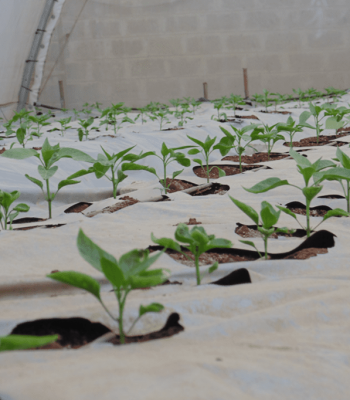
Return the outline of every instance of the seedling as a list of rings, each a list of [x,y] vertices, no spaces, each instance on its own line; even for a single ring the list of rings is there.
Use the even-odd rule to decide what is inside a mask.
[[[14,191],[9,193],[4,191],[0,190],[0,223],[3,230],[8,230],[8,219],[10,222],[10,230],[12,230],[12,223],[14,219],[18,216],[20,212],[28,212],[30,208],[27,204],[21,203],[11,209],[10,208],[13,202],[20,197],[20,191]]]
[[[192,112],[194,116],[196,111],[201,105],[201,102],[199,101],[197,101],[193,98],[188,97],[184,97],[185,103],[192,106]]]
[[[47,138],[46,138],[40,153],[33,149],[11,149],[4,152],[1,156],[3,157],[17,159],[19,160],[28,158],[34,156],[40,161],[41,165],[38,166],[38,172],[42,179],[45,183],[46,187],[44,190],[43,182],[25,173],[25,177],[38,186],[39,186],[43,193],[48,204],[48,209],[49,219],[52,219],[52,202],[56,196],[59,190],[68,185],[80,183],[80,181],[75,181],[68,178],[59,182],[57,191],[55,193],[51,193],[50,186],[50,180],[58,170],[58,166],[53,165],[62,158],[71,158],[77,161],[83,161],[91,163],[94,161],[89,155],[79,150],[71,148],[60,148],[60,145],[51,146]]]
[[[192,253],[195,259],[196,275],[197,285],[200,285],[204,274],[201,274],[199,268],[199,259],[200,255],[214,248],[231,248],[233,245],[231,241],[220,238],[216,239],[214,235],[207,235],[207,234],[203,227],[197,226],[193,227],[190,231],[187,225],[182,223],[177,226],[175,233],[175,239],[182,244],[180,244],[169,238],[165,238],[157,239],[152,232],[151,237],[153,242],[159,245],[176,251],[185,255],[189,260],[194,261],[184,253],[181,248],[182,247]],[[218,268],[218,262],[216,262],[205,272],[210,274]]]
[[[178,124],[179,127],[184,127],[182,126],[189,121],[186,120],[193,120],[193,117],[186,116],[185,114],[187,113],[191,113],[191,111],[189,109],[189,105],[185,104],[181,104],[181,108],[180,110],[176,112],[176,117],[180,119],[179,123]]]
[[[141,120],[142,126],[144,122],[147,122],[146,118],[145,120],[144,117],[146,114],[147,116],[148,108],[146,107],[142,108],[140,108],[138,109],[139,113],[135,119],[134,121],[136,122],[137,121],[140,116],[141,118]]]
[[[345,115],[350,113],[350,109],[349,109],[345,107],[341,107],[337,108],[331,108],[327,109],[324,115],[325,116],[331,116],[326,121],[325,125],[326,129],[335,129],[335,136],[337,136],[338,130],[339,129],[343,128],[349,121],[345,121],[342,119],[346,116]]]
[[[168,109],[170,108],[167,108],[163,109],[157,109],[159,110],[153,109],[152,108],[151,115],[149,116],[152,121],[158,121],[160,125],[160,132],[163,128],[163,124],[169,124],[171,123],[168,117],[168,115],[170,115],[173,113]]]
[[[11,335],[0,337],[0,352],[6,351],[25,350],[25,349],[41,347],[51,343],[58,339],[58,335],[40,336],[18,335],[15,334]]]
[[[186,158],[185,154],[177,151],[185,149],[194,147],[192,146],[184,146],[176,148],[168,148],[163,141],[161,149],[161,157],[155,152],[150,152],[155,156],[159,158],[162,162],[163,166],[163,179],[158,177],[164,189],[164,193],[167,194],[168,189],[171,183],[170,182],[168,186],[166,182],[167,172],[167,166],[172,162],[176,162],[181,165],[185,167],[189,167],[191,163],[190,159]],[[172,181],[179,175],[183,172],[183,169],[179,171],[175,171],[172,175]]]
[[[64,133],[69,129],[73,127],[68,125],[71,121],[71,117],[69,117],[67,118],[62,119],[55,121],[58,122],[59,122],[61,126],[61,128],[55,128],[51,130],[53,131],[57,131],[61,132],[61,135],[64,136]]]
[[[258,103],[263,103],[263,96],[261,94],[257,94],[257,93],[253,95],[252,98],[252,99],[255,103],[255,106],[256,108]]]
[[[225,134],[225,137],[221,139],[220,144],[224,146],[229,149],[226,153],[227,154],[230,149],[234,148],[239,157],[239,162],[240,172],[242,172],[242,163],[241,158],[247,147],[254,148],[249,144],[255,139],[245,133],[249,132],[254,129],[259,125],[256,124],[251,124],[240,129],[236,128],[231,124],[231,128],[234,130],[233,135],[228,131],[224,128],[220,126],[221,131]],[[243,145],[242,141],[246,141],[245,145]],[[220,153],[224,156],[223,152]]]
[[[201,150],[194,148],[188,151],[188,155],[195,155],[201,153],[205,161],[205,170],[207,181],[209,184],[210,177],[210,173],[214,168],[218,169],[219,177],[222,177],[226,175],[225,171],[216,166],[209,168],[209,157],[211,153],[215,150],[220,150],[221,154],[225,155],[229,152],[230,148],[224,143],[219,143],[214,146],[215,140],[216,142],[216,137],[212,138],[208,135],[204,142],[201,141],[195,138],[191,137],[187,135],[188,138],[198,145],[194,147],[200,147]],[[201,159],[193,159],[194,162],[200,165],[203,170],[204,168],[203,163]]]
[[[42,133],[40,131],[42,127],[50,125],[50,123],[46,121],[51,118],[51,115],[49,114],[42,114],[44,115],[36,116],[28,116],[28,119],[37,125],[37,131],[32,133],[33,136],[41,137],[42,135]]]
[[[289,95],[285,95],[278,93],[272,93],[270,94],[276,97],[271,100],[275,103],[275,111],[277,111],[277,106],[285,102],[289,99]]]
[[[33,135],[38,136],[34,134],[36,133],[29,133],[32,126],[31,122],[29,120],[25,120],[25,121],[21,123],[19,128],[16,131],[16,137],[19,144],[24,148],[28,141],[34,140],[33,139]],[[17,142],[13,142],[10,147],[10,150],[16,143]]]
[[[293,89],[293,92],[297,95],[299,103],[299,108],[301,108],[301,102],[304,100],[305,96],[305,92],[300,89],[299,87],[297,90]]]
[[[294,231],[290,231],[286,228],[277,228],[273,226],[278,222],[280,215],[281,211],[276,211],[271,204],[265,201],[261,202],[261,209],[260,214],[261,222],[262,226],[260,225],[258,213],[250,206],[237,200],[230,196],[229,196],[233,203],[251,219],[257,226],[258,231],[262,234],[264,243],[265,259],[266,261],[268,258],[268,240],[271,235],[275,233],[294,233]],[[263,258],[253,242],[251,241],[240,240],[240,242],[246,244],[255,248],[261,258]]]
[[[302,114],[304,114],[305,122],[311,114],[314,118],[316,132],[317,138],[317,143],[319,143],[319,137],[321,133],[325,130],[321,128],[321,121],[325,118],[325,114],[321,117],[322,112],[334,108],[334,104],[333,107],[330,103],[326,103],[320,106],[315,106],[311,103],[309,103],[309,106],[310,112],[307,111]]]
[[[235,118],[236,116],[236,107],[239,105],[244,105],[246,104],[242,97],[243,96],[231,94],[229,98],[228,99],[228,103],[231,105],[226,108],[228,108],[233,109],[234,115]]]
[[[72,110],[75,116],[75,121],[78,119],[80,115],[80,111],[79,111],[75,109]]]
[[[309,117],[309,112],[305,111],[300,115],[299,119],[299,123],[297,124],[291,116],[289,116],[286,123],[278,123],[277,126],[277,131],[280,132],[286,132],[289,136],[290,141],[289,139],[290,148],[293,148],[293,141],[294,135],[298,132],[302,132],[305,127],[312,129],[316,129],[314,127],[309,124],[305,122]]]
[[[78,122],[81,127],[82,128],[78,128],[78,131],[79,141],[82,141],[84,136],[85,136],[87,141],[89,134],[92,130],[98,130],[98,128],[96,127],[92,127],[90,126],[94,123],[94,119],[95,118],[91,117],[87,120],[85,120],[79,119],[79,122]]]
[[[131,108],[129,108],[123,107],[124,103],[120,103],[114,104],[113,103],[111,107],[104,110],[101,115],[101,118],[106,118],[100,122],[100,125],[106,124],[106,131],[108,128],[108,124],[112,125],[113,126],[114,134],[116,135],[118,130],[120,129],[122,124],[126,122],[128,122],[134,124],[134,121],[127,116],[127,112],[131,112]],[[122,118],[118,118],[121,114]]]
[[[278,124],[271,125],[273,126],[268,126],[269,125],[265,124],[264,123],[262,127],[256,127],[252,133],[251,136],[252,141],[260,140],[261,141],[266,144],[267,144],[267,148],[268,160],[270,160],[270,155],[274,146],[278,141],[283,140],[284,140],[284,136],[279,134],[278,133],[278,129],[277,131],[276,127]]]
[[[13,122],[15,122],[19,121],[20,126],[21,125],[23,121],[27,120],[28,116],[32,113],[32,111],[28,111],[24,108],[19,112],[15,112],[15,114],[12,119]]]
[[[177,118],[177,114],[179,110],[178,111],[179,106],[183,103],[183,100],[179,98],[177,99],[172,99],[168,101],[173,105],[171,106],[175,107],[175,115]]]
[[[213,101],[214,107],[217,111],[217,117],[214,116],[214,115],[210,118],[213,119],[218,120],[219,122],[222,117],[226,122],[227,118],[227,114],[223,112],[221,114],[220,110],[226,106],[228,99],[225,97],[221,98],[221,99]]]
[[[93,103],[91,106],[89,103],[85,103],[84,105],[83,103],[83,107],[82,112],[86,114],[85,115],[86,118],[89,117],[92,112],[92,110],[94,106]]]
[[[271,105],[269,104],[272,100],[273,102],[273,99],[269,97],[272,93],[271,93],[265,89],[264,88],[262,97],[261,99],[265,107],[265,111],[268,112],[268,107]]]
[[[125,345],[125,337],[131,330],[139,319],[148,312],[159,312],[163,310],[164,306],[158,303],[152,303],[146,306],[140,306],[138,317],[135,319],[128,332],[124,332],[124,322],[123,324],[125,306],[127,297],[130,292],[135,289],[151,287],[161,284],[168,278],[164,269],[154,269],[149,271],[148,269],[160,256],[163,252],[150,257],[148,250],[133,250],[121,256],[119,261],[98,246],[90,239],[80,229],[77,240],[77,247],[82,257],[92,266],[104,274],[108,281],[112,284],[118,304],[119,312],[116,318],[104,303],[101,297],[99,282],[93,278],[83,273],[73,271],[57,272],[46,276],[50,278],[84,290],[95,296],[111,319],[117,322],[119,326],[120,343]]]
[[[149,167],[137,164],[135,162],[148,156],[153,154],[153,152],[141,153],[139,155],[128,153],[136,146],[133,146],[116,154],[109,154],[101,145],[101,148],[104,154],[98,154],[97,159],[92,166],[88,170],[82,169],[71,175],[67,179],[71,180],[94,172],[97,179],[105,177],[112,182],[113,188],[113,197],[116,198],[118,185],[128,177],[124,173],[125,170],[144,170],[152,173],[156,176],[156,172],[154,168]],[[106,175],[108,171],[110,171],[110,175]]]
[[[308,238],[313,230],[310,225],[310,206],[312,201],[321,191],[323,187],[320,183],[322,181],[323,175],[320,171],[327,168],[336,166],[332,161],[319,159],[313,164],[307,159],[292,149],[290,149],[289,153],[296,162],[298,171],[303,177],[305,184],[303,188],[290,183],[286,180],[282,180],[276,177],[267,179],[255,185],[251,189],[243,188],[248,191],[256,194],[266,192],[280,186],[285,186],[287,185],[299,189],[305,197],[306,205],[306,226],[305,228]],[[340,209],[335,209],[330,211],[325,215],[326,219],[331,216],[344,215],[344,211]],[[296,218],[294,214],[289,210],[282,207],[277,207],[282,211]],[[310,185],[310,179],[313,178],[314,183]]]

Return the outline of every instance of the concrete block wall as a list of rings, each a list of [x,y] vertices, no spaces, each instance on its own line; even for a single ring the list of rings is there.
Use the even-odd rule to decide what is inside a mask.
[[[39,101],[44,104],[60,106],[58,81],[63,80],[67,107],[81,108],[84,102],[102,102],[104,106],[121,101],[132,107],[142,106],[151,101],[167,102],[171,98],[190,96],[197,98],[203,96],[203,82],[208,82],[210,99],[233,93],[244,95],[242,68],[248,68],[250,94],[261,93],[264,88],[282,93],[291,93],[293,88],[305,88],[314,87],[321,90],[325,87],[350,88],[350,67],[350,0],[102,0],[66,0],[60,20],[54,33],[46,64],[41,93]]]

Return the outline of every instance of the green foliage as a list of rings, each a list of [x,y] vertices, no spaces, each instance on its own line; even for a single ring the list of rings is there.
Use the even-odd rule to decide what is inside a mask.
[[[216,100],[213,101],[214,107],[217,111],[217,117],[214,116],[214,115],[210,118],[213,119],[218,120],[219,122],[222,117],[226,122],[227,118],[227,114],[219,111],[227,105],[228,99],[224,96],[223,98]]]
[[[242,96],[238,95],[231,94],[227,101],[229,105],[226,108],[233,109],[234,115],[235,118],[236,116],[236,107],[239,105],[244,105],[246,104]]]
[[[276,126],[278,132],[287,132],[287,135],[288,133],[290,139],[289,144],[290,144],[290,148],[293,148],[293,141],[294,135],[298,132],[302,132],[304,128],[316,129],[314,127],[307,123],[306,122],[310,115],[306,110],[305,112],[304,112],[300,115],[299,119],[299,123],[297,124],[291,116],[289,116],[286,123],[278,123]]]
[[[149,107],[151,115],[149,115],[149,118],[153,121],[158,121],[160,125],[160,132],[163,128],[164,123],[165,124],[169,124],[171,123],[168,117],[169,116],[173,114],[174,113],[170,111],[168,106],[160,105],[159,103],[155,103],[158,105],[150,105]]]
[[[58,339],[58,335],[42,336],[17,335],[16,335],[10,335],[6,336],[0,337],[0,352],[6,351],[21,350],[32,348],[42,347],[55,341]]]
[[[4,191],[0,190],[0,222],[2,229],[7,230],[8,228],[8,219],[10,222],[10,231],[12,228],[12,223],[14,219],[18,216],[20,212],[28,212],[30,208],[27,204],[21,203],[11,209],[12,203],[20,197],[20,191],[14,191],[9,193]]]
[[[270,155],[275,144],[276,143],[281,140],[284,140],[284,136],[278,134],[278,131],[276,127],[279,124],[275,124],[271,126],[266,125],[268,124],[263,124],[263,126],[261,127],[256,127],[252,133],[251,136],[252,141],[260,140],[261,141],[267,145],[267,148],[268,160],[270,159]]]
[[[175,112],[176,119],[177,118],[181,119],[180,120],[178,123],[179,128],[180,127],[183,127],[188,121],[186,120],[193,120],[193,117],[187,116],[186,117],[187,112],[188,114],[192,112],[190,110],[188,104],[181,104],[179,110]]]
[[[108,130],[108,124],[113,126],[114,134],[116,135],[122,124],[128,122],[134,124],[133,120],[127,116],[127,113],[131,111],[131,108],[124,107],[124,103],[122,102],[120,103],[114,104],[110,107],[102,111],[101,118],[105,118],[100,121],[100,125],[106,125],[106,130]]]
[[[25,174],[25,177],[38,186],[39,186],[43,193],[48,204],[49,215],[49,219],[52,218],[52,202],[56,196],[59,190],[68,185],[80,183],[80,181],[75,181],[68,178],[59,182],[57,191],[55,193],[51,193],[50,188],[50,180],[58,170],[58,167],[53,165],[62,158],[71,158],[77,161],[83,161],[91,163],[94,161],[89,155],[79,150],[71,148],[60,148],[59,144],[52,146],[49,143],[48,139],[46,138],[40,153],[33,149],[11,149],[4,152],[1,156],[7,158],[11,158],[20,160],[28,158],[33,156],[37,158],[41,164],[38,167],[38,172],[41,178],[46,184],[45,190],[42,181]]]
[[[154,155],[154,152],[141,153],[138,155],[130,153],[130,152],[135,146],[129,148],[115,154],[110,154],[101,146],[103,153],[98,154],[97,159],[93,161],[93,166],[88,169],[82,169],[71,175],[67,179],[71,180],[94,172],[97,179],[104,177],[111,181],[113,186],[113,197],[116,198],[118,185],[128,177],[123,171],[132,170],[144,170],[156,175],[156,172],[154,168],[136,164],[136,162],[150,155]],[[106,175],[109,170],[110,175]]]
[[[233,134],[224,128],[220,126],[221,131],[224,133],[225,137],[222,138],[219,143],[220,147],[221,154],[225,155],[229,152],[231,148],[234,148],[239,157],[240,172],[242,172],[242,165],[241,156],[245,151],[247,147],[254,148],[249,144],[255,139],[246,133],[258,127],[258,124],[251,124],[246,126],[241,129],[239,129],[231,125],[232,131],[233,129]],[[247,143],[243,144],[243,142],[244,141]]]
[[[221,154],[224,155],[228,153],[230,149],[226,144],[221,142],[215,145],[216,137],[212,138],[208,135],[204,142],[201,141],[195,138],[191,137],[187,135],[190,140],[198,145],[192,147],[200,147],[201,150],[194,148],[188,151],[188,155],[195,155],[201,153],[205,161],[205,171],[208,184],[210,177],[210,173],[213,168],[217,168],[219,173],[219,177],[222,177],[226,175],[223,170],[216,166],[209,168],[209,157],[211,153],[215,150],[220,150]],[[193,161],[198,164],[204,169],[203,163],[201,159],[196,159],[193,159]]]
[[[133,250],[122,255],[118,261],[111,255],[103,250],[84,234],[84,232],[80,229],[77,240],[78,249],[88,263],[102,272],[113,287],[118,304],[119,312],[116,318],[109,309],[108,309],[101,298],[99,282],[87,275],[82,273],[73,271],[59,272],[47,275],[51,279],[77,287],[91,293],[100,303],[109,316],[118,323],[121,344],[125,344],[125,334],[123,321],[126,299],[129,293],[134,289],[150,287],[158,285],[164,282],[167,278],[166,271],[162,269],[147,270],[160,256],[163,252],[150,257],[148,250]],[[129,332],[138,320],[145,314],[149,312],[158,312],[162,311],[164,307],[158,303],[153,303],[146,306],[140,306],[139,315],[130,328]]]
[[[45,114],[38,116],[29,116],[28,119],[35,124],[36,124],[37,128],[36,132],[32,132],[33,137],[34,136],[41,137],[42,135],[42,133],[40,131],[42,127],[50,125],[49,121],[48,123],[47,121],[51,118],[51,114],[50,113],[45,115]]]
[[[335,167],[335,165],[332,161],[319,159],[312,164],[309,160],[292,149],[290,149],[289,153],[297,163],[297,170],[304,177],[305,186],[301,187],[291,184],[286,180],[282,180],[278,178],[269,178],[260,182],[249,189],[243,188],[248,191],[256,194],[266,192],[280,186],[284,186],[286,185],[294,187],[300,190],[305,197],[306,205],[306,225],[305,229],[308,237],[310,236],[311,232],[319,226],[311,229],[310,224],[310,206],[313,199],[319,194],[323,187],[320,183],[324,180],[324,174],[320,172],[327,168]],[[343,210],[337,209],[333,212],[338,212],[338,215],[344,215]],[[281,211],[286,212],[286,210],[282,207],[278,207]],[[314,183],[309,183],[312,177]],[[292,213],[287,212],[289,216]]]
[[[281,232],[286,233],[295,233],[292,231],[290,231],[286,228],[275,228],[274,225],[278,222],[280,215],[281,211],[276,211],[271,204],[265,201],[261,202],[261,209],[260,213],[261,223],[260,227],[259,214],[250,206],[237,200],[230,196],[230,198],[234,204],[250,218],[257,226],[258,231],[262,234],[264,243],[265,257],[266,261],[268,258],[268,239],[272,234]],[[253,242],[240,240],[243,243],[251,246],[255,248],[261,257],[260,253]]]
[[[200,274],[199,265],[199,259],[200,255],[214,248],[231,248],[233,244],[229,240],[218,238],[216,240],[215,235],[207,235],[203,227],[199,226],[194,226],[190,231],[186,224],[179,224],[175,232],[175,240],[168,238],[163,238],[157,239],[152,232],[151,237],[153,242],[165,248],[169,248],[183,254],[191,260],[182,250],[181,246],[193,254],[195,260],[197,285],[200,285],[203,275]],[[214,272],[218,268],[218,264],[216,261],[206,272],[210,273]]]
[[[61,124],[61,128],[55,128],[51,130],[53,131],[57,131],[61,132],[61,135],[64,136],[65,131],[68,129],[72,128],[72,127],[68,125],[71,121],[71,117],[67,117],[69,118],[65,118],[58,120],[55,121]]]
[[[82,142],[84,135],[87,141],[90,131],[94,130],[98,130],[98,128],[96,127],[92,127],[90,126],[94,123],[94,119],[95,118],[91,117],[87,120],[85,120],[79,119],[79,122],[78,122],[81,127],[82,128],[78,128],[78,132],[79,140],[80,142],[81,140]]]
[[[162,161],[163,167],[163,179],[158,177],[164,189],[164,193],[167,194],[168,189],[171,183],[167,184],[166,180],[167,174],[167,167],[170,163],[175,162],[185,167],[189,167],[191,163],[190,159],[186,158],[185,154],[177,151],[189,148],[193,148],[193,146],[185,146],[174,148],[168,148],[166,144],[163,141],[161,149],[161,155],[156,154],[156,152],[151,152],[150,156],[151,155],[158,157]],[[176,171],[172,174],[172,180],[179,176],[183,172],[183,168],[182,170]]]
[[[350,109],[349,109],[345,107],[340,107],[338,108],[328,108],[325,113],[324,116],[330,116],[326,121],[325,125],[326,129],[335,129],[335,134],[337,137],[337,131],[345,126],[349,121],[349,119],[346,121],[343,120],[345,116],[346,115],[350,113]]]

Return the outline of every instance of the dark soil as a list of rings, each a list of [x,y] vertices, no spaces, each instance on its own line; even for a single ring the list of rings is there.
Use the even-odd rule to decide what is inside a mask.
[[[294,201],[285,205],[285,207],[292,211],[294,213],[300,215],[306,215],[306,206],[302,203],[295,201]],[[321,205],[321,206],[310,207],[310,216],[315,217],[322,217],[329,211],[333,209],[325,205]]]
[[[300,141],[292,142],[293,143],[293,147],[305,147],[322,146],[330,144],[330,143],[335,146],[339,147],[350,143],[345,142],[334,142],[334,140],[348,135],[348,133],[343,133],[336,136],[334,135],[320,135],[319,138],[319,142],[317,143],[317,136],[301,139]],[[284,146],[288,147],[290,146],[290,142],[284,142]]]
[[[341,133],[345,133],[349,134],[350,132],[350,127],[348,126],[349,127],[344,127],[337,130],[338,135],[339,134]]]
[[[212,194],[223,194],[227,192],[231,188],[227,185],[222,185],[218,183],[212,183],[211,187],[204,188],[200,188],[196,191],[189,193],[192,196],[202,196]],[[169,178],[166,179],[166,184],[169,185],[168,193],[172,193],[199,186],[190,182],[177,179],[173,180]]]
[[[0,154],[3,154],[6,150],[6,149],[4,146],[1,150],[0,148]]]
[[[248,226],[243,224],[237,223],[237,227],[234,232],[244,238],[263,238],[262,234],[258,231],[257,226],[258,225],[248,225]],[[298,229],[293,233],[275,233],[270,236],[270,238],[274,239],[278,239],[278,237],[296,237],[300,238],[306,236],[306,231],[302,229]]]
[[[80,202],[71,206],[64,211],[66,213],[80,213],[92,205],[92,203]]]
[[[242,163],[249,164],[256,164],[254,163],[273,161],[283,159],[289,157],[289,154],[274,153],[270,153],[270,159],[268,159],[268,155],[267,152],[261,152],[257,153],[254,153],[254,154],[250,156],[246,155],[241,156]],[[239,162],[239,156],[227,156],[222,159],[222,161],[226,161]]]
[[[246,116],[236,115],[236,118],[245,119],[252,119],[259,120],[259,118],[258,117],[254,115]]]
[[[162,129],[162,131],[173,131],[182,130],[185,128],[181,127],[176,127],[172,128]]]
[[[197,218],[189,218],[189,221],[184,223],[184,224],[189,225],[199,225],[203,223],[201,222],[199,222],[195,219]],[[173,226],[177,226],[180,224],[177,224]]]
[[[52,229],[56,228],[67,225],[65,224],[54,224],[50,225],[41,225],[26,227],[12,229],[15,230],[19,230],[24,231],[31,230],[37,228],[41,228]]]
[[[224,286],[231,286],[241,284],[247,284],[252,283],[250,275],[248,270],[244,268],[240,268],[232,272],[226,276],[216,281],[210,283],[215,285]]]
[[[289,259],[293,258],[298,259],[306,259],[317,255],[318,254],[325,254],[328,252],[327,248],[335,247],[334,234],[325,230],[314,232],[309,238],[306,238],[296,249],[283,253],[269,253],[268,256],[270,260],[274,260]],[[221,249],[217,248],[208,251],[200,256],[199,261],[199,266],[210,265],[217,261],[219,263],[223,263],[247,261],[252,261],[260,259],[259,253],[255,251],[232,248],[228,249]],[[187,266],[194,267],[194,256],[183,247],[182,250],[192,261],[191,261],[181,253],[168,249],[166,253],[175,260]],[[151,252],[164,249],[160,246],[149,246],[150,253]]]
[[[226,175],[226,176],[235,175],[241,173],[240,170],[239,165],[234,166],[232,165],[218,165],[219,168],[225,171]],[[207,178],[206,173],[206,169],[199,166],[193,168],[193,172],[199,177],[203,178]],[[262,165],[245,165],[243,166],[242,167],[242,172],[244,172],[262,167],[265,167]],[[218,168],[213,168],[209,174],[209,178],[212,179],[218,179],[219,177],[219,173],[217,169]],[[215,165],[209,165],[209,169],[213,167]]]
[[[345,199],[345,197],[341,195],[333,194],[328,195],[318,196],[318,198],[336,199]]]
[[[36,222],[40,222],[45,221],[48,219],[46,218],[29,217],[25,217],[23,218],[19,218],[13,221],[12,223],[13,225],[18,224],[31,223]]]
[[[112,331],[101,323],[93,323],[86,319],[82,318],[68,318],[64,319],[54,318],[52,319],[46,319],[31,321],[19,324],[12,330],[11,334],[24,335],[42,336],[58,334],[60,338],[55,342],[38,348],[35,350],[44,349],[65,349],[63,348],[77,349]],[[143,335],[135,336],[127,336],[125,341],[128,343],[143,342],[172,336],[184,330],[184,329],[179,323],[180,316],[176,313],[172,313],[168,318],[166,323],[162,329],[158,331]],[[108,341],[109,342],[119,346],[121,338],[117,335]]]
[[[292,114],[291,112],[287,111],[272,111],[260,110],[262,111],[258,111],[262,113],[275,114],[283,114],[285,115]]]
[[[100,211],[88,213],[85,215],[88,217],[93,217],[98,214],[105,213],[113,213],[118,211],[129,206],[131,206],[139,202],[139,201],[133,198],[128,196],[123,196],[125,197],[120,198],[120,200],[125,200],[122,202],[114,204],[116,205],[110,206],[105,208]]]

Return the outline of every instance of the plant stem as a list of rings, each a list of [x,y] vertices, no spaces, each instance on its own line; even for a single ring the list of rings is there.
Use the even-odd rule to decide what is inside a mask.
[[[310,237],[310,201],[306,199],[306,223],[307,221],[306,229],[307,237]]]
[[[239,153],[239,159],[240,173],[242,173],[242,164],[241,157],[241,153]]]
[[[126,304],[122,301],[120,302],[119,303],[119,321],[118,319],[119,325],[119,330],[120,340],[121,344],[125,344],[125,336],[123,328],[123,316],[124,304]]]
[[[51,197],[49,184],[49,180],[47,178],[46,182],[47,194],[48,207],[49,215],[49,219],[53,218],[52,217],[52,201]]]
[[[201,284],[201,280],[199,268],[199,259],[198,250],[195,255],[195,261],[196,271],[197,285],[200,285]]]
[[[164,163],[164,176],[163,185],[165,190],[164,194],[165,192],[165,196],[167,194],[167,190],[166,175],[166,163]]]
[[[117,189],[117,184],[115,178],[115,173],[112,165],[111,167],[112,177],[113,191],[113,195],[114,199],[116,199]]]
[[[208,184],[210,180],[209,177],[210,172],[209,169],[209,157],[210,156],[206,155],[206,165],[207,170],[206,172],[207,178],[207,182]]]
[[[268,247],[268,236],[264,235],[263,239],[264,241],[265,258],[266,261],[268,258],[268,251],[267,253]]]
[[[350,193],[349,195],[350,184],[348,180],[347,182],[347,193],[346,197],[347,201],[347,212],[350,212]]]

